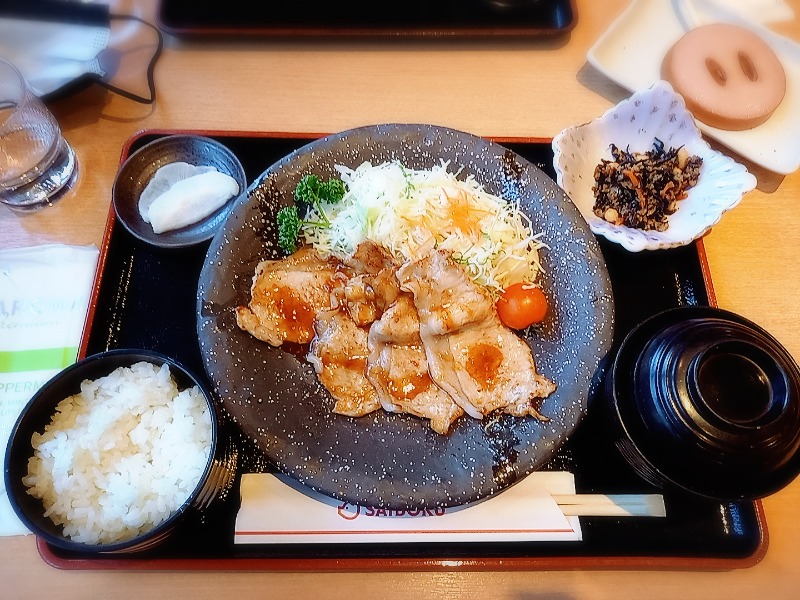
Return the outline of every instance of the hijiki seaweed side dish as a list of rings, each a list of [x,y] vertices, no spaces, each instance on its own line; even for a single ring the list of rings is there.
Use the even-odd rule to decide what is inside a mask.
[[[668,217],[677,210],[679,201],[685,199],[689,191],[698,181],[703,161],[702,157],[692,155],[683,147],[665,149],[663,142],[656,137],[652,149],[645,152],[634,152],[611,145],[612,160],[603,159],[595,169],[593,191],[595,195],[594,214],[611,223],[644,230],[665,231],[668,227]]]

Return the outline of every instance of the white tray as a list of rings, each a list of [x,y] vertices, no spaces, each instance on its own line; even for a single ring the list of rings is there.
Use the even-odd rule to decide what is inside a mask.
[[[746,20],[706,0],[692,0],[693,16],[698,24],[716,22],[729,22],[750,29],[762,37],[774,50],[783,64],[787,78],[786,94],[780,106],[767,121],[755,128],[743,131],[728,131],[712,127],[698,121],[698,126],[706,136],[716,140],[741,156],[772,171],[782,174],[792,173],[800,167],[800,45],[757,24]],[[668,50],[687,30],[675,0],[634,0],[589,50],[587,57],[589,64],[615,82],[631,91],[645,89],[661,78],[660,71],[663,58]]]

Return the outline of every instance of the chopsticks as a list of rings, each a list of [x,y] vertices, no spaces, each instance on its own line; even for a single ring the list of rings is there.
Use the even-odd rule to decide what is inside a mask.
[[[663,496],[658,494],[553,494],[552,496],[566,516],[635,516],[666,517],[666,511]]]

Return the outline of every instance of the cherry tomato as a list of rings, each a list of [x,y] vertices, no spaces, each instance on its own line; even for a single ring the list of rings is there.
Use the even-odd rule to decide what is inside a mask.
[[[509,286],[496,302],[497,313],[503,323],[512,329],[523,329],[533,324],[541,322],[544,318],[548,309],[547,299],[541,288],[530,284],[522,283],[516,283]]]

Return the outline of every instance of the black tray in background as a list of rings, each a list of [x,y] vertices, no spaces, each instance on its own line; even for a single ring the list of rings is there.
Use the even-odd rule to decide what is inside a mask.
[[[228,0],[223,3],[212,0],[161,0],[156,17],[160,29],[175,35],[235,35],[397,36],[451,37],[458,36],[534,36],[558,34],[572,30],[577,18],[574,0],[402,0],[395,4],[365,0],[304,0],[292,2],[262,2],[250,0]]]
[[[766,528],[760,502],[723,503],[666,494],[667,518],[581,517],[582,542],[405,544],[233,545],[233,528],[239,500],[237,487],[224,502],[219,502],[179,533],[171,543],[143,556],[83,556],[66,553],[40,542],[41,555],[53,566],[69,569],[318,569],[397,569],[447,568],[456,559],[465,567],[478,569],[658,566],[698,568],[728,568],[754,565],[766,552]],[[85,355],[113,348],[127,347],[157,350],[178,360],[201,377],[205,376],[196,333],[196,290],[208,243],[188,249],[159,250],[136,240],[110,217],[94,311],[84,343]],[[616,309],[615,345],[638,322],[656,312],[676,306],[714,303],[702,243],[664,251],[633,253],[599,239],[612,281]],[[633,474],[604,435],[603,422],[592,408],[573,436],[544,468],[575,473],[577,493],[660,493]],[[250,183],[273,162],[312,139],[288,134],[233,134],[206,132],[232,149],[241,159]],[[553,177],[550,141],[496,140],[529,159]],[[243,472],[254,470],[264,462],[242,438]],[[132,139],[126,151],[130,153],[165,132],[145,132]]]

